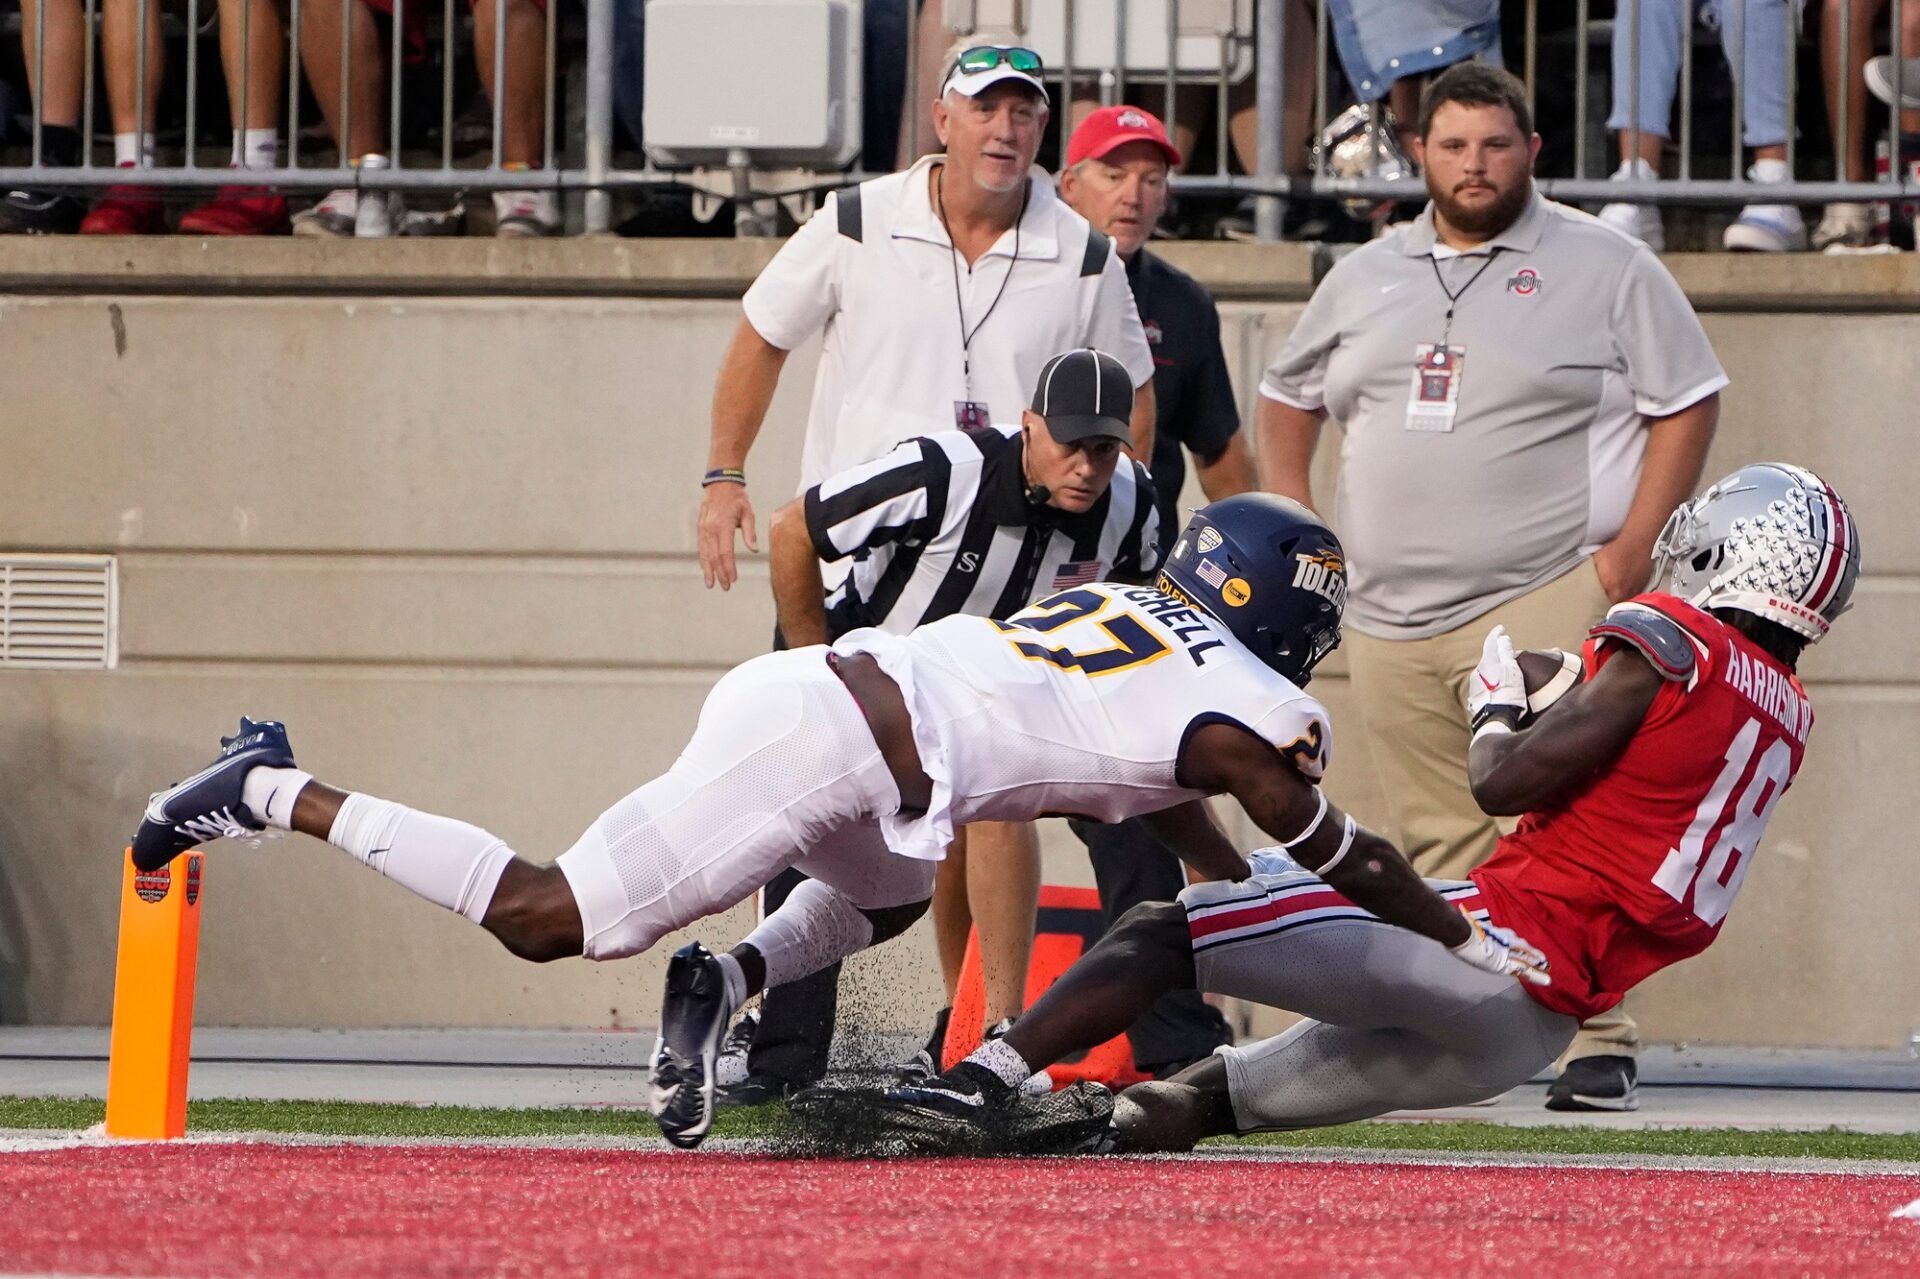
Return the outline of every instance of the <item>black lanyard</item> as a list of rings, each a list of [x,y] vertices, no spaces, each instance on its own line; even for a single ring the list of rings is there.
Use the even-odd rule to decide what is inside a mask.
[[[1457,290],[1449,290],[1440,269],[1438,259],[1429,254],[1429,260],[1437,281],[1448,301],[1443,336],[1438,349],[1444,351],[1449,349],[1450,330],[1457,303],[1488,268],[1492,266],[1495,258],[1504,246],[1495,245],[1489,253],[1486,262]]]
[[[962,340],[963,366],[963,396],[971,403],[970,370],[970,343],[990,317],[1004,293],[1019,256],[1021,226],[1032,186],[1030,178],[1023,188],[1021,204],[1014,226],[1013,255],[1006,272],[988,308],[971,330],[967,328],[964,311],[964,303],[959,273],[959,254],[944,207],[943,190],[944,164],[936,175],[936,201],[941,222],[949,238],[956,308]]]

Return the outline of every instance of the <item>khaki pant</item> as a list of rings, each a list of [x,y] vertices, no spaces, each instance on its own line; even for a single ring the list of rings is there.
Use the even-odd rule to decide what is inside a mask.
[[[1438,879],[1461,879],[1491,855],[1500,836],[1515,824],[1483,814],[1471,797],[1467,779],[1468,724],[1465,703],[1467,684],[1479,660],[1485,636],[1494,625],[1505,625],[1517,648],[1576,648],[1610,603],[1589,560],[1546,585],[1498,607],[1455,630],[1421,640],[1381,640],[1349,630],[1344,640],[1355,697],[1386,795],[1394,835],[1420,875]],[[1561,1061],[1601,1054],[1635,1055],[1638,1045],[1637,1027],[1621,1006],[1588,1021]]]

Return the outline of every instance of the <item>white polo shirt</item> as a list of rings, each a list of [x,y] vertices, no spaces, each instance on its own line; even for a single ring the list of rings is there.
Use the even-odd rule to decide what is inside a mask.
[[[1155,368],[1121,260],[1108,240],[1059,199],[1044,169],[1031,171],[1025,214],[971,268],[957,255],[933,204],[929,174],[945,158],[931,155],[908,169],[834,194],[769,263],[743,298],[746,318],[768,343],[788,351],[824,328],[824,346],[810,410],[799,485],[802,491],[907,439],[961,426],[960,405],[982,404],[981,422],[1018,422],[1045,362],[1065,350],[1088,346],[1111,353],[1127,367],[1137,388],[1151,380]],[[962,317],[971,345],[963,352]]]

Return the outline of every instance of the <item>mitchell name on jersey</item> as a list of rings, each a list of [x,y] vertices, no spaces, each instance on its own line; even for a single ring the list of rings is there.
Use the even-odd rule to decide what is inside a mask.
[[[1321,778],[1331,753],[1330,725],[1322,705],[1254,657],[1237,639],[1192,605],[1149,587],[1102,583],[1060,592],[1004,620],[955,615],[899,636],[871,629],[856,630],[833,645],[838,653],[871,653],[904,693],[923,767],[935,785],[929,812],[882,818],[881,826],[893,851],[920,858],[941,859],[956,827],[975,820],[1024,820],[1040,814],[1077,815],[1113,822],[1202,796],[1179,778],[1179,754],[1191,733],[1211,722],[1235,723],[1276,747],[1310,780]]]

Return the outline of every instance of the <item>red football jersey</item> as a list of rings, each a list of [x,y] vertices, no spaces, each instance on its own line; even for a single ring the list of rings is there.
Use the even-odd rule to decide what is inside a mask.
[[[1813,716],[1805,691],[1793,674],[1731,627],[1671,595],[1648,592],[1634,601],[1676,620],[1694,641],[1697,663],[1691,679],[1663,683],[1635,736],[1614,763],[1562,806],[1528,814],[1473,876],[1494,919],[1540,946],[1552,961],[1552,986],[1526,990],[1547,1007],[1582,1018],[1607,1009],[1652,972],[1702,951],[1717,936],[1775,806],[1801,763]],[[1620,650],[1623,639],[1590,636],[1582,655],[1589,679]]]

